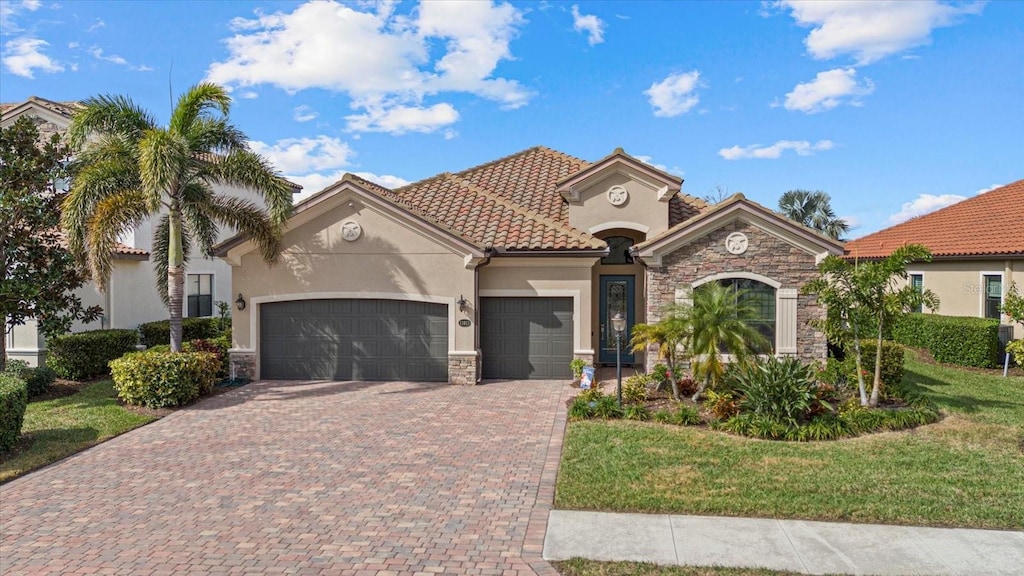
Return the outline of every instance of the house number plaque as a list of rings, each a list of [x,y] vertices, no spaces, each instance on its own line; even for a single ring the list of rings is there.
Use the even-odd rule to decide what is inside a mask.
[[[460,319],[458,322],[459,326],[464,327],[468,327],[471,325],[471,321],[468,319]]]

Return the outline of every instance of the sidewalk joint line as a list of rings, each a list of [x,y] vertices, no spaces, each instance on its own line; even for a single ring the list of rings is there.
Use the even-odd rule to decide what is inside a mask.
[[[797,549],[790,535],[786,529],[785,523],[779,519],[774,519],[782,531],[796,557],[803,568],[804,573],[810,574],[811,572],[802,556]]]

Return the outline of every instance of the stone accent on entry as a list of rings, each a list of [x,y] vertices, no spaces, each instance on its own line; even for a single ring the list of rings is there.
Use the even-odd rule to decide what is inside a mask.
[[[826,359],[827,347],[825,336],[809,325],[810,320],[823,317],[824,310],[815,304],[814,298],[799,293],[799,288],[818,275],[815,256],[758,227],[739,221],[734,221],[719,228],[663,257],[661,267],[648,267],[646,271],[646,318],[651,324],[658,321],[665,306],[676,302],[680,290],[711,276],[720,275],[724,277],[737,272],[760,275],[778,283],[776,328],[778,352],[782,354],[794,354],[806,361]],[[739,254],[731,254],[726,239],[737,233],[744,235],[747,240],[745,252]],[[656,350],[647,355],[649,365],[656,360]]]
[[[456,385],[476,385],[478,382],[478,377],[479,351],[470,353],[450,353],[448,357],[448,365],[449,383]]]
[[[239,351],[233,350],[229,352],[230,366],[229,377],[240,378],[255,379],[256,355],[254,351]]]
[[[581,359],[585,361],[589,365],[594,365],[595,354],[593,352],[585,353],[575,352],[573,356],[574,359]]]

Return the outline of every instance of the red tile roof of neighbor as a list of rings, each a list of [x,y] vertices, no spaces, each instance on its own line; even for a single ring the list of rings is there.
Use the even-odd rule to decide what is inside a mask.
[[[978,195],[942,209],[868,235],[845,244],[847,257],[870,258],[886,257],[894,249],[905,244],[918,243],[927,246],[935,257],[949,257],[1015,255],[1024,255],[1024,179]]]

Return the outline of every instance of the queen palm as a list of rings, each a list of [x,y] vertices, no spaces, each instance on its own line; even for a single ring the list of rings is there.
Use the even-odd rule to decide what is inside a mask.
[[[86,261],[94,282],[105,291],[111,271],[111,260],[119,237],[151,218],[160,219],[152,239],[157,288],[170,312],[170,350],[181,351],[182,307],[186,266],[192,254],[210,255],[221,226],[249,235],[267,262],[274,262],[278,256],[282,226],[292,212],[291,186],[275,172],[266,160],[249,150],[245,134],[228,121],[231,99],[222,87],[204,82],[190,88],[178,99],[167,126],[159,126],[153,117],[125,96],[100,95],[87,100],[71,122],[68,138],[77,155],[71,166],[72,187],[63,207],[62,221],[71,251]],[[253,202],[215,192],[214,184],[251,189],[263,199],[266,209]]]
[[[764,336],[745,321],[755,316],[755,310],[744,299],[745,292],[712,281],[693,290],[689,322],[692,335],[690,342],[690,351],[693,361],[692,370],[699,384],[692,400],[697,401],[708,386],[720,381],[725,371],[724,350],[737,360],[743,361],[753,352],[767,351],[769,344]]]
[[[779,209],[782,214],[791,219],[833,238],[838,239],[849,231],[849,224],[843,219],[837,217],[830,205],[830,196],[823,191],[791,190],[783,194],[779,201]]]
[[[637,324],[633,326],[630,344],[633,350],[637,352],[645,351],[649,346],[658,346],[658,356],[666,362],[673,396],[674,400],[679,400],[679,390],[677,374],[677,370],[680,348],[685,349],[692,335],[690,321],[690,307],[683,305],[673,305],[666,308],[660,321],[652,324]]]

